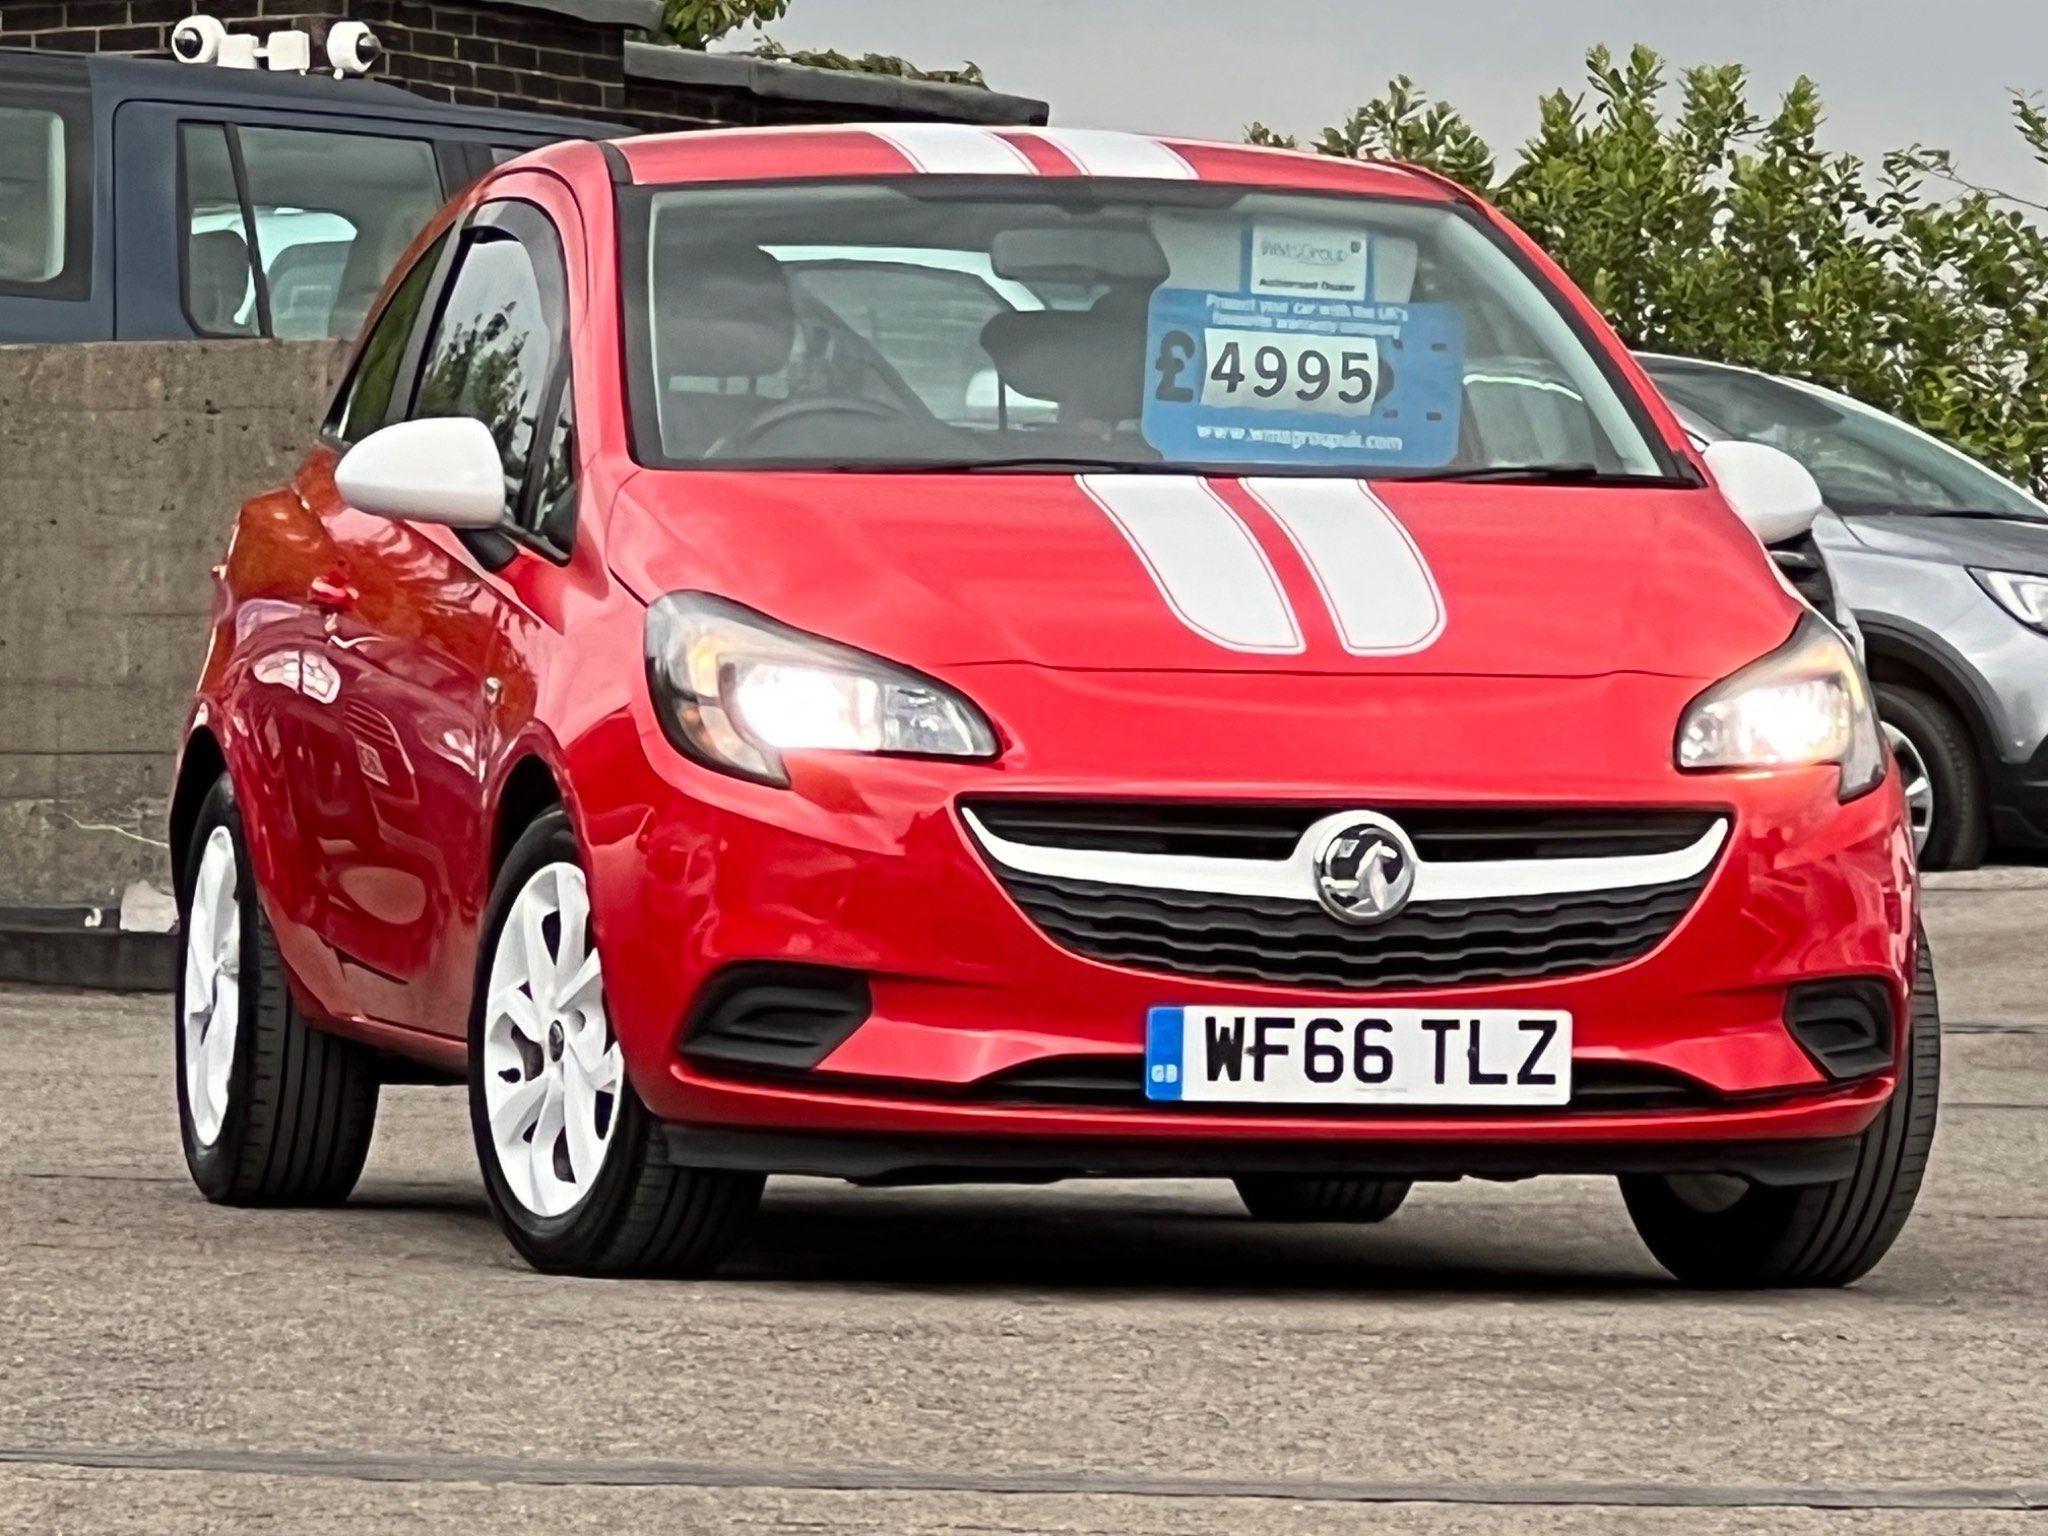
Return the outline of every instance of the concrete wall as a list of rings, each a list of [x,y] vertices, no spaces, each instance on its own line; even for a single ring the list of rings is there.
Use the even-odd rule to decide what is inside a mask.
[[[235,510],[252,493],[284,481],[303,455],[327,404],[344,355],[330,344],[239,342],[0,348],[0,907],[114,905],[132,880],[164,881],[163,824],[175,738],[201,661],[211,597],[209,569],[221,556]]]

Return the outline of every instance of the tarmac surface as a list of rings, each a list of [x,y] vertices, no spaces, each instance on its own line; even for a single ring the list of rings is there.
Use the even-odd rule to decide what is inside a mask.
[[[757,1235],[722,1276],[705,1282],[594,1282],[538,1276],[517,1262],[486,1211],[459,1092],[390,1088],[358,1196],[335,1212],[235,1211],[207,1206],[190,1186],[177,1151],[167,999],[0,989],[0,1532],[379,1531],[1085,1532],[1142,1535],[1390,1532],[2048,1534],[2048,876],[2032,871],[1944,885],[1929,902],[1947,1024],[1944,1120],[1918,1213],[1885,1264],[1847,1292],[1696,1296],[1669,1284],[1635,1240],[1610,1181],[1423,1186],[1387,1226],[1366,1228],[1254,1226],[1224,1184],[1092,1184],[874,1192],[794,1179],[772,1184]]]

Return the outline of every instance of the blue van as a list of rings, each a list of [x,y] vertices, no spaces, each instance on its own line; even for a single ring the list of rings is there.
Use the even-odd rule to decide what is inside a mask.
[[[441,104],[384,84],[103,55],[70,55],[0,49],[0,343],[259,337],[353,337],[390,267],[442,202],[497,162],[551,141],[615,136],[632,130],[607,123]]]

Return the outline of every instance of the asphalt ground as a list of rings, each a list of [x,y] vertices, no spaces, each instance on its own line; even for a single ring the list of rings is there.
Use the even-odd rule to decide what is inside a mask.
[[[2048,876],[2029,870],[1946,882],[1929,903],[1947,1022],[1944,1120],[1918,1212],[1886,1263],[1849,1291],[1723,1297],[1677,1290],[1639,1248],[1608,1180],[1426,1186],[1383,1228],[1260,1228],[1220,1183],[1098,1184],[873,1192],[796,1179],[772,1184],[757,1235],[715,1281],[595,1282],[537,1276],[515,1260],[487,1213],[458,1092],[387,1089],[371,1163],[355,1199],[340,1211],[233,1211],[206,1205],[188,1183],[177,1149],[166,999],[0,989],[0,1531],[568,1531],[990,1533],[1661,1532],[2048,1533]]]

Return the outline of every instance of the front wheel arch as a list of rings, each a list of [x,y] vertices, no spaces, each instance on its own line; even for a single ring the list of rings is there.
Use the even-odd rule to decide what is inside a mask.
[[[182,890],[194,833],[207,799],[218,780],[229,776],[225,755],[210,726],[202,724],[195,726],[185,742],[171,796],[168,817],[168,839],[173,891]]]

